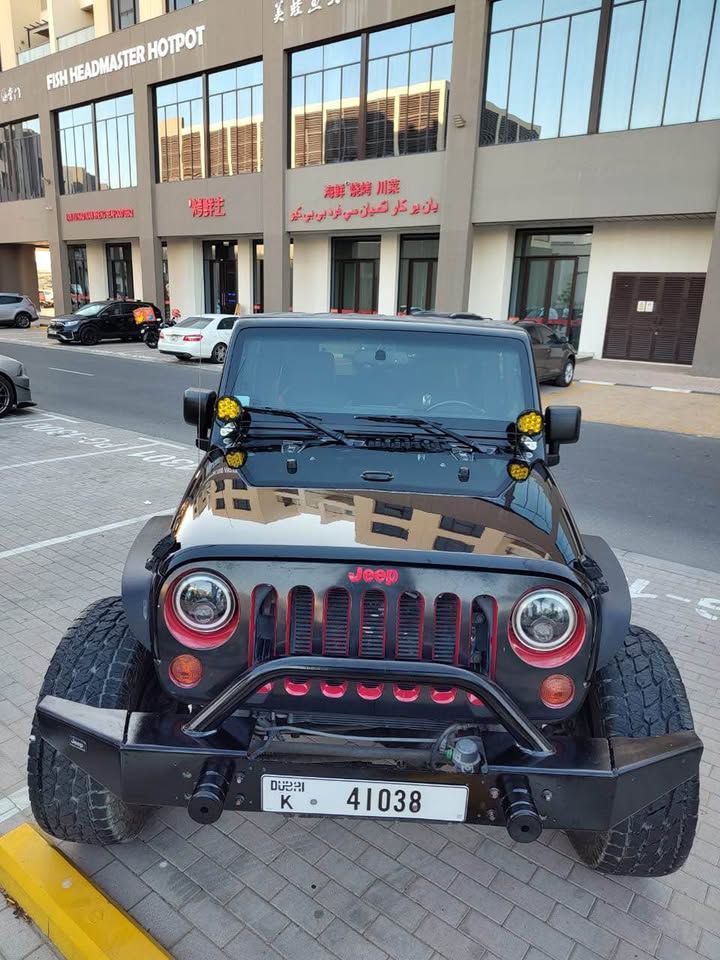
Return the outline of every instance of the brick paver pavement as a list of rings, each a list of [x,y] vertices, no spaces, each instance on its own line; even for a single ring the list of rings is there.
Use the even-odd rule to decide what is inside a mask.
[[[581,866],[562,833],[545,832],[537,844],[515,845],[504,831],[471,826],[225,814],[217,825],[201,827],[179,810],[162,810],[150,819],[139,841],[108,849],[63,844],[64,852],[180,960],[465,960],[683,960],[720,958],[720,575],[626,552],[621,558],[635,597],[635,621],[656,630],[665,639],[680,665],[705,745],[699,832],[692,855],[683,871],[663,879],[606,878]],[[24,768],[30,719],[45,666],[67,624],[89,601],[118,592],[122,562],[145,514],[172,508],[186,483],[196,453],[119,430],[28,413],[0,423],[0,653],[0,832],[28,818]],[[0,911],[0,957],[45,960],[55,955],[38,932],[6,907]]]

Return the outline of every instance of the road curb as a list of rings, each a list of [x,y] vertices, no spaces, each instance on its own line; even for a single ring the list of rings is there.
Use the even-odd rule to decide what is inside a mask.
[[[585,379],[575,378],[574,382],[592,385],[609,386],[616,386],[654,390],[660,392],[664,392],[684,394],[697,394],[720,397],[720,393],[714,391],[700,390],[689,388],[682,388],[633,383],[627,383],[601,380]]]
[[[23,824],[0,838],[0,885],[34,921],[40,930],[68,960],[171,960],[171,955],[162,948],[130,917],[116,906],[35,829],[28,824]]]

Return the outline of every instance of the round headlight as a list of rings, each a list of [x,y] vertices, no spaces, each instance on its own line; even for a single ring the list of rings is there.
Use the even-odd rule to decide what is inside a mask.
[[[520,642],[532,650],[543,651],[552,651],[566,643],[572,636],[577,625],[577,615],[574,604],[567,596],[555,590],[540,590],[529,594],[519,601],[513,613],[512,624],[515,633]]]
[[[196,573],[183,578],[176,586],[173,595],[173,609],[181,623],[192,630],[202,632],[216,631],[229,622],[235,612],[235,602],[233,594],[229,587],[219,578],[210,574]]]

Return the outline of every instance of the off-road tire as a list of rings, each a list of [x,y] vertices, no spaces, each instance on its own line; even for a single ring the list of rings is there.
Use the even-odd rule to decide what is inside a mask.
[[[32,317],[29,313],[22,311],[15,316],[14,324],[16,328],[22,329],[26,329],[30,327],[32,322]]]
[[[622,648],[612,660],[595,675],[587,706],[592,733],[597,736],[647,737],[694,729],[692,715],[683,683],[673,659],[661,640],[648,630],[631,625]],[[568,836],[581,859],[589,866],[603,873],[647,877],[662,876],[673,872],[683,865],[692,847],[697,821],[699,798],[699,779],[696,775],[608,831],[569,832]]]
[[[87,608],[70,627],[60,643],[51,661],[39,695],[53,695],[92,706],[114,709],[134,709],[139,705],[144,689],[152,675],[152,661],[150,655],[135,639],[130,631],[120,597],[99,600]],[[140,831],[149,813],[149,808],[128,805],[106,789],[40,737],[37,726],[33,724],[28,760],[28,785],[33,814],[44,831],[59,839],[96,844],[108,844],[132,840]]]

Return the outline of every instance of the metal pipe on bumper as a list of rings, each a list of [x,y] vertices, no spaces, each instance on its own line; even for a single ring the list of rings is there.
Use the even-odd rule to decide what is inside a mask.
[[[222,788],[216,791],[216,808],[261,811],[262,777],[315,777],[463,785],[468,786],[467,822],[509,826],[514,804],[505,802],[506,784],[522,781],[544,827],[577,830],[607,830],[697,774],[703,745],[693,731],[646,738],[580,739],[565,737],[550,739],[551,753],[535,756],[519,748],[508,733],[489,733],[482,736],[488,767],[475,774],[431,770],[418,754],[388,747],[386,756],[378,761],[353,762],[352,755],[340,757],[293,754],[293,742],[275,743],[272,755],[249,756],[250,727],[233,718],[223,731],[199,740],[184,734],[179,718],[96,708],[54,697],[44,697],[37,707],[38,734],[126,803],[153,806],[188,806],[198,785],[205,789],[208,770],[224,770]]]

